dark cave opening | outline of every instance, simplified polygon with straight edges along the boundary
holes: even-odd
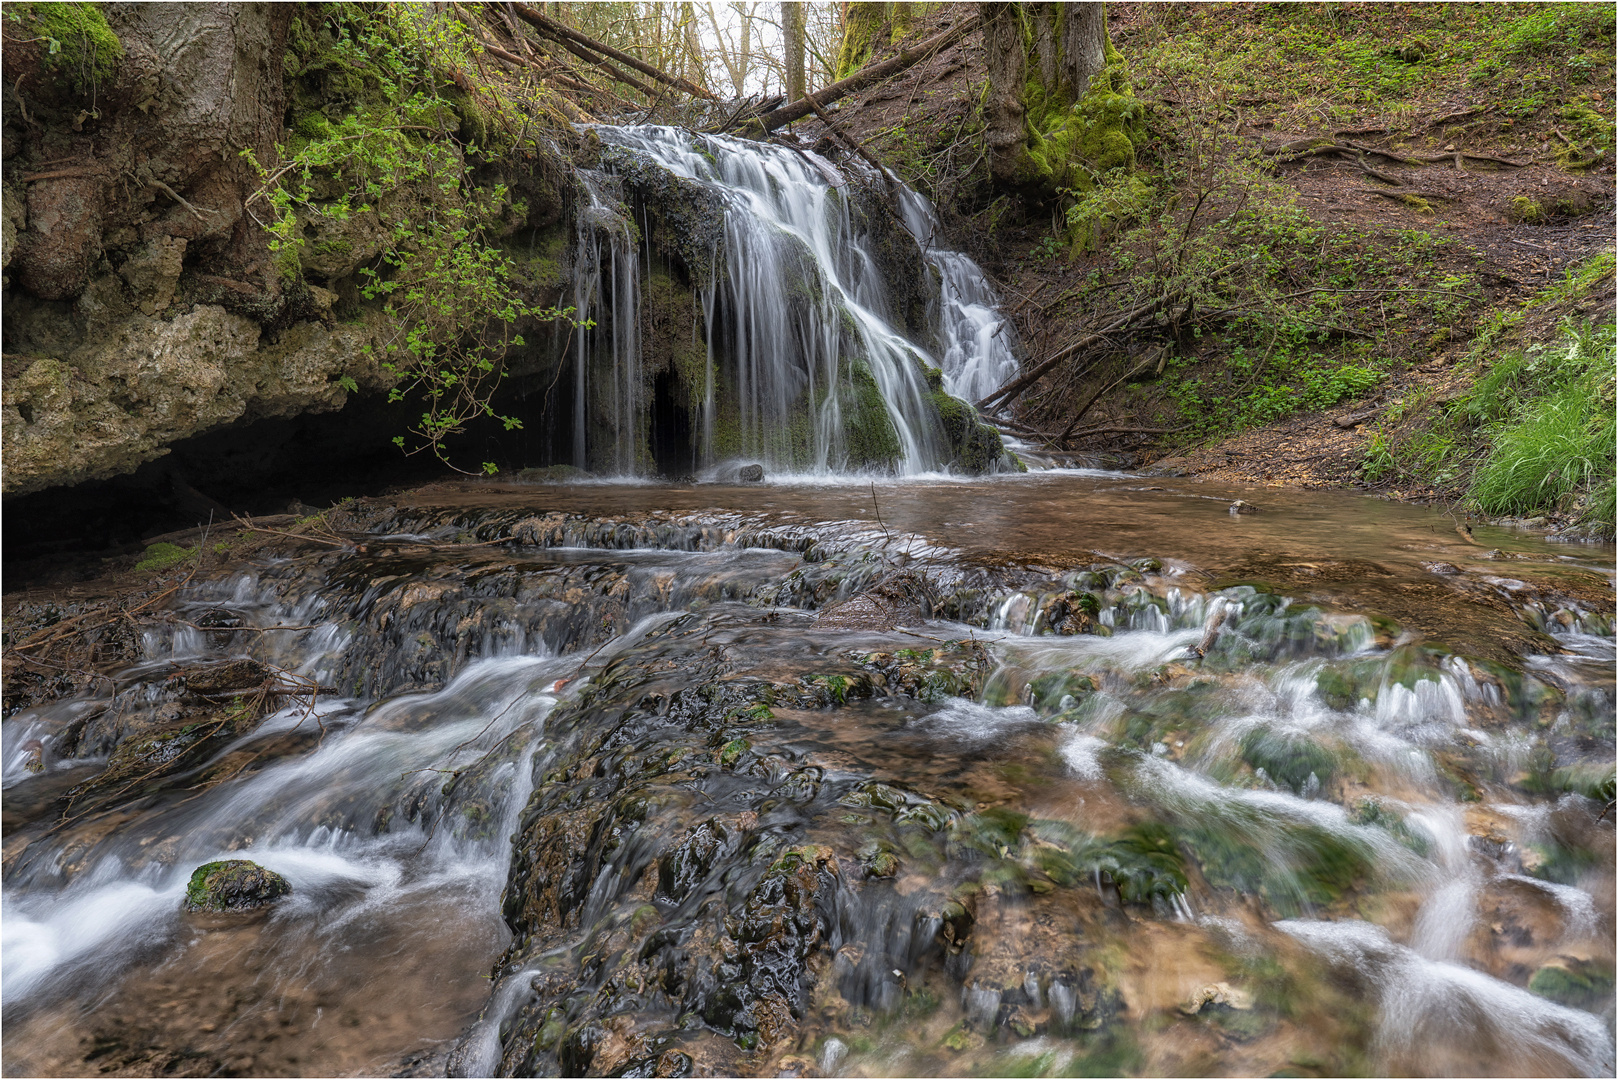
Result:
[[[690,475],[697,468],[697,449],[694,441],[690,407],[681,400],[683,388],[676,373],[670,368],[657,373],[653,387],[651,426],[651,446],[654,465],[659,475],[676,478]]]
[[[419,402],[388,403],[384,395],[354,395],[340,411],[256,420],[174,442],[167,454],[124,475],[8,497],[0,521],[8,591],[60,563],[139,551],[144,540],[239,515],[310,513],[350,497],[370,496],[458,475],[426,449],[408,456],[391,442],[419,416]],[[566,362],[539,375],[509,379],[492,404],[497,413],[520,420],[520,426],[509,430],[498,418],[480,418],[446,444],[446,455],[462,470],[475,473],[484,461],[495,462],[504,478],[530,466],[573,462],[574,365]]]

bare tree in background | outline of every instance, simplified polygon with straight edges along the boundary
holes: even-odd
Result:
[[[833,82],[846,21],[846,5],[836,0],[791,0],[769,5],[757,0],[593,0],[589,3],[548,0],[540,6],[545,13],[595,40],[628,53],[670,75],[733,96],[782,92],[792,101]],[[623,105],[647,105],[666,96],[658,89],[649,95],[639,86],[623,83],[611,70],[587,71],[587,77],[610,89],[609,99]],[[554,42],[531,42],[540,53],[570,68],[578,59]]]
[[[732,84],[734,95],[739,98],[747,93],[746,84],[753,67],[754,21],[760,3],[735,0],[729,5],[734,17],[722,20],[715,4],[710,1],[704,7],[720,60]]]
[[[805,33],[804,4],[785,0],[780,5],[780,14],[783,45],[784,87],[788,101],[795,101],[803,98],[806,92],[805,63]]]

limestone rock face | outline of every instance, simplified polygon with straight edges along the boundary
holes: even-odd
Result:
[[[286,5],[126,3],[97,8],[120,48],[89,87],[70,81],[21,36],[4,43],[8,80],[23,88],[30,124],[13,100],[5,108],[5,152],[18,166],[1,193],[6,324],[3,402],[4,495],[111,477],[167,453],[167,444],[240,421],[338,409],[348,397],[340,378],[372,390],[390,385],[364,348],[378,337],[377,319],[339,324],[332,313],[335,293],[284,280],[270,257],[265,234],[243,211],[260,179],[239,151],[251,147],[263,161],[281,138],[285,101],[282,67],[292,9]]]
[[[4,493],[10,495],[119,475],[166,453],[168,443],[242,420],[336,410],[349,396],[338,380],[346,376],[362,387],[381,388],[390,382],[365,347],[380,341],[384,327],[378,314],[360,323],[297,323],[268,344],[259,323],[215,305],[200,305],[166,320],[133,313],[109,325],[107,338],[71,353],[67,360],[38,356],[12,374],[18,358],[8,357],[0,438],[4,452]]]

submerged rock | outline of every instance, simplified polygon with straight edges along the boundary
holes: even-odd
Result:
[[[249,860],[225,860],[203,864],[194,871],[188,884],[184,904],[186,910],[194,912],[221,912],[250,910],[266,906],[290,893],[291,887],[284,877]]]
[[[588,479],[590,474],[574,466],[562,464],[543,467],[531,467],[520,470],[515,474],[520,481],[535,483],[566,483]]]

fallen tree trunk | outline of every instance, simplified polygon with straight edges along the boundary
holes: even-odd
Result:
[[[658,92],[646,84],[622,71],[609,62],[605,57],[594,53],[582,46],[567,40],[558,40],[559,44],[570,53],[587,63],[597,68],[605,75],[636,90],[650,99],[657,96]]]
[[[900,72],[931,55],[954,44],[981,25],[981,15],[973,14],[950,29],[903,50],[893,58],[867,67],[816,92],[814,97],[822,108],[857,90],[880,81]],[[770,132],[808,115],[816,109],[807,97],[770,112],[759,118],[765,132]]]
[[[1137,306],[1124,314],[1104,328],[1086,336],[1060,350],[1028,372],[1012,380],[976,403],[979,409],[1004,406],[1045,375],[1064,359],[1073,353],[1103,340],[1106,336],[1123,328],[1142,316],[1152,313],[1168,302],[1168,298],[1160,298]]]
[[[682,78],[672,76],[633,56],[590,38],[522,3],[513,3],[510,8],[520,18],[565,46],[570,42],[615,60],[655,80],[689,95],[711,100],[718,100],[714,94]]]
[[[1166,356],[1166,347],[1158,349],[1151,355],[1126,369],[1125,373],[1092,394],[1076,413],[1068,425],[1057,439],[1062,448],[1067,447],[1069,437],[1073,434],[1080,421],[1099,400],[1118,386],[1138,375],[1142,375],[1156,367],[1160,368]]]

